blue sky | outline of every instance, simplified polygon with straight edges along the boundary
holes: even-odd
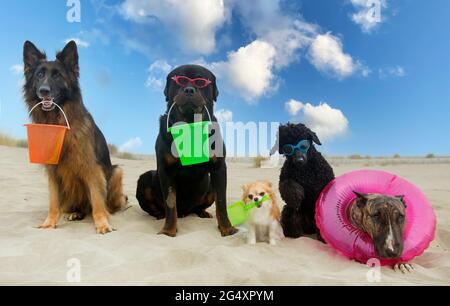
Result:
[[[324,144],[321,150],[332,155],[364,154],[377,155],[423,155],[431,152],[442,155],[450,155],[450,22],[448,18],[450,2],[446,0],[418,1],[381,0],[373,8],[365,5],[372,0],[301,0],[297,1],[175,0],[152,1],[148,0],[95,1],[81,0],[81,22],[69,23],[66,17],[69,8],[64,0],[16,0],[8,3],[7,12],[0,20],[1,55],[0,60],[0,130],[18,137],[25,137],[26,110],[21,95],[21,81],[22,47],[25,40],[31,40],[52,59],[67,39],[76,39],[79,43],[82,88],[85,103],[109,141],[137,153],[153,153],[158,129],[158,117],[166,110],[163,94],[164,78],[169,69],[185,63],[200,63],[212,69],[219,79],[220,95],[216,108],[222,120],[284,122],[291,120],[305,122],[316,131]]]

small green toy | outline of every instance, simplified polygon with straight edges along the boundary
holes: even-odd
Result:
[[[233,226],[240,225],[244,223],[248,220],[250,212],[253,209],[258,205],[259,205],[267,201],[270,197],[266,194],[262,199],[257,202],[247,205],[242,201],[237,202],[227,208],[228,214],[229,219],[232,225]]]

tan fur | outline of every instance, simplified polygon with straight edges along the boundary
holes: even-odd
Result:
[[[67,132],[62,152],[60,164],[56,166],[46,166],[48,174],[55,186],[50,189],[50,207],[48,219],[50,223],[46,221],[42,227],[53,227],[56,219],[55,209],[56,203],[61,212],[70,213],[80,211],[85,214],[92,212],[97,231],[102,234],[112,231],[108,221],[108,214],[118,212],[126,201],[122,187],[122,178],[123,174],[120,168],[114,168],[108,181],[101,166],[97,164],[94,146],[93,126],[92,121],[87,118],[82,105],[70,102],[65,104],[63,108],[68,118],[71,118],[71,129]],[[65,125],[64,117],[45,114],[38,108],[33,118],[33,122]]]
[[[57,53],[55,61],[47,61],[46,55],[38,50],[30,41],[24,43],[24,70],[25,74],[24,97],[29,110],[33,109],[36,104],[43,99],[38,92],[43,84],[50,88],[50,93],[57,103],[61,106],[69,121],[70,127],[66,134],[59,164],[46,166],[49,179],[49,190],[50,196],[48,217],[41,228],[55,228],[61,213],[70,213],[69,220],[80,220],[87,214],[92,212],[97,232],[102,234],[112,231],[108,221],[109,212],[113,213],[119,210],[126,200],[122,190],[122,171],[118,168],[111,165],[109,159],[105,160],[104,156],[107,152],[106,145],[103,140],[103,135],[99,135],[93,119],[83,104],[79,83],[79,72],[78,55],[76,43],[72,41],[67,44],[63,51]],[[59,110],[46,112],[40,107],[36,107],[31,116],[33,123],[66,126],[67,122]],[[43,78],[37,78],[35,72],[39,70],[43,73]],[[55,75],[57,69],[59,77],[55,78],[49,74]],[[102,146],[100,150],[96,150],[97,146]]]
[[[278,221],[280,221],[281,217],[280,210],[278,206],[275,193],[272,190],[271,192],[270,190],[269,195],[271,199],[272,205],[271,214],[272,218]]]
[[[170,237],[175,237],[177,233],[177,223],[178,217],[176,203],[176,190],[170,186],[169,191],[168,197],[166,200],[167,206],[166,213],[168,217],[166,217],[166,221],[163,228],[158,234],[161,235],[166,235]]]
[[[107,187],[107,208],[109,212],[113,214],[118,211],[122,209],[123,206],[127,199],[123,192],[123,183],[122,185],[123,177],[123,170],[117,167],[113,169],[113,172],[109,180],[109,183]]]
[[[247,205],[252,203],[259,202],[263,197],[268,196],[270,197],[270,201],[264,202],[258,207],[253,209],[250,213],[250,217],[246,224],[248,228],[247,241],[250,245],[254,245],[259,241],[268,241],[272,245],[276,245],[277,235],[277,224],[279,227],[280,213],[277,203],[276,195],[272,188],[272,184],[267,181],[260,181],[242,186],[243,192],[243,197],[242,199]]]
[[[166,155],[165,156],[165,160],[167,164],[168,165],[170,166],[176,164],[178,161],[177,157],[176,159],[172,154],[168,154]]]
[[[50,196],[49,205],[49,210],[47,218],[43,224],[38,227],[43,228],[41,229],[55,228],[57,227],[57,223],[60,215],[60,209],[59,202],[58,187],[56,183],[54,182],[53,177],[49,176],[49,198]]]
[[[279,221],[281,217],[280,209],[279,209],[276,195],[272,188],[273,188],[272,182],[266,181],[260,181],[249,184],[242,185],[243,194],[242,199],[246,204],[250,201],[248,197],[249,193],[260,193],[260,191],[264,191],[271,199],[271,217],[275,220]]]

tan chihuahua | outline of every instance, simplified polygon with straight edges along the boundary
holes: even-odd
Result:
[[[247,242],[252,245],[259,241],[263,241],[268,242],[272,245],[276,245],[277,233],[280,226],[280,211],[277,203],[276,196],[272,188],[272,184],[269,182],[258,181],[258,182],[253,183],[242,186],[243,192],[243,202],[247,205],[260,202],[262,198],[268,195],[269,199],[259,204],[250,211],[250,216],[246,224],[249,231],[248,234]]]

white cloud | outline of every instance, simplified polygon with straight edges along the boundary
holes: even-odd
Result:
[[[313,37],[317,34],[319,30],[318,26],[292,17],[281,12],[281,0],[275,0],[267,1],[265,0],[256,0],[252,1],[235,1],[236,10],[241,18],[241,21],[250,33],[258,38],[271,44],[276,49],[275,62],[275,68],[278,69],[284,68],[290,64],[299,60],[299,56],[298,52],[309,45]]]
[[[273,81],[275,77],[273,71],[276,52],[274,46],[264,41],[256,40],[248,45],[228,54],[228,60],[224,62],[218,62],[211,64],[211,68],[217,75],[225,80],[226,86],[236,91],[245,99],[251,103],[256,99],[268,92],[273,88]]]
[[[64,41],[65,44],[69,43],[69,42],[74,40],[78,47],[83,48],[88,48],[90,45],[90,43],[86,41],[79,38],[69,38]]]
[[[120,7],[121,14],[127,19],[139,23],[149,23],[155,20],[162,22],[172,33],[176,33],[178,39],[182,42],[181,46],[191,52],[202,54],[209,54],[214,51],[216,45],[215,36],[216,32],[228,19],[226,8],[223,0],[210,0],[206,1],[190,0],[162,0],[158,1],[148,0],[125,0]]]
[[[223,109],[216,111],[215,114],[214,114],[217,119],[219,123],[232,122],[233,120],[233,112],[229,110]]]
[[[168,64],[166,60],[158,60],[151,64],[150,68],[149,66],[149,70],[150,72],[157,71],[162,71],[166,73],[168,73],[172,70],[172,66]]]
[[[309,57],[310,61],[318,70],[335,76],[339,78],[344,78],[350,76],[358,69],[358,65],[349,54],[344,53],[342,43],[340,39],[330,33],[317,35],[312,44],[309,51]]]
[[[209,55],[216,47],[215,34],[223,25],[228,24],[233,14],[239,17],[247,35],[252,38],[251,42],[229,52],[226,59],[208,63],[202,57],[197,62],[211,69],[229,93],[243,97],[249,104],[256,104],[259,98],[277,90],[280,82],[279,72],[293,63],[300,61],[303,52],[309,51],[313,55],[308,57],[319,70],[329,72],[341,79],[349,76],[359,70],[365,78],[372,72],[343,51],[342,43],[338,38],[329,34],[321,35],[321,30],[318,25],[306,22],[296,14],[289,15],[282,10],[282,0],[255,0],[251,1],[225,0],[198,1],[194,0],[164,0],[160,1],[140,0],[124,0],[120,7],[121,14],[125,19],[151,26],[159,21],[177,35],[184,52]],[[160,90],[165,81],[161,74],[150,73],[145,86]],[[132,37],[125,36],[127,48],[148,54],[140,40],[136,42]],[[134,44],[128,43],[129,39]]]
[[[396,67],[391,67],[383,68],[379,69],[379,77],[382,79],[388,77],[398,77],[400,78],[406,76],[406,73],[404,68],[400,66],[394,66]]]
[[[369,77],[372,72],[372,71],[369,67],[365,66],[361,66],[361,73],[363,77]]]
[[[77,39],[87,42],[91,42],[87,44],[91,45],[89,44],[91,43],[100,43],[105,46],[109,45],[111,41],[110,37],[106,32],[102,30],[97,28],[93,28],[93,29],[86,31],[81,31],[76,35]]]
[[[290,115],[294,117],[297,116],[293,121],[301,121],[317,134],[320,139],[325,140],[330,140],[345,134],[348,130],[349,122],[341,110],[333,108],[328,103],[321,103],[318,105],[313,105],[309,103],[304,103],[295,100],[286,101],[286,108]]]
[[[308,46],[318,31],[318,27],[282,13],[280,0],[264,1],[266,0],[244,1],[231,0],[226,2],[228,11],[234,10],[240,18],[247,32],[255,38],[252,42],[238,49],[228,53],[227,60],[209,64],[208,66],[224,81],[226,89],[241,96],[250,104],[255,104],[261,96],[265,95],[277,90],[279,81],[278,72],[292,63],[300,59],[300,51]]]
[[[145,84],[146,87],[149,87],[155,90],[160,90],[164,88],[165,84],[165,79],[168,73],[172,70],[172,66],[167,63],[167,61],[163,60],[157,60],[151,64],[148,70],[149,74],[149,75]]]
[[[304,105],[303,103],[293,99],[292,99],[285,103],[285,105],[286,109],[291,116],[297,116],[297,115],[302,109]]]
[[[10,71],[15,75],[19,75],[23,74],[24,70],[24,68],[22,64],[18,64],[14,65],[10,67]]]
[[[143,144],[141,138],[137,137],[129,139],[127,142],[126,142],[120,146],[119,150],[122,152],[129,152],[134,150],[142,146]]]
[[[249,103],[256,103],[258,98],[277,89],[280,78],[278,76],[279,71],[297,61],[301,58],[301,51],[309,49],[309,59],[317,69],[328,73],[341,79],[345,78],[359,71],[365,78],[371,73],[370,69],[344,52],[341,40],[330,34],[320,34],[320,27],[316,25],[282,13],[280,0],[267,1],[261,0],[253,1],[234,1],[233,5],[247,31],[256,38],[252,43],[228,54],[228,61],[210,64],[224,80],[228,88],[237,92]]]
[[[351,0],[355,10],[355,13],[351,15],[352,21],[360,26],[363,32],[370,33],[379,24],[383,21],[383,14],[382,10],[387,7],[387,0]]]

